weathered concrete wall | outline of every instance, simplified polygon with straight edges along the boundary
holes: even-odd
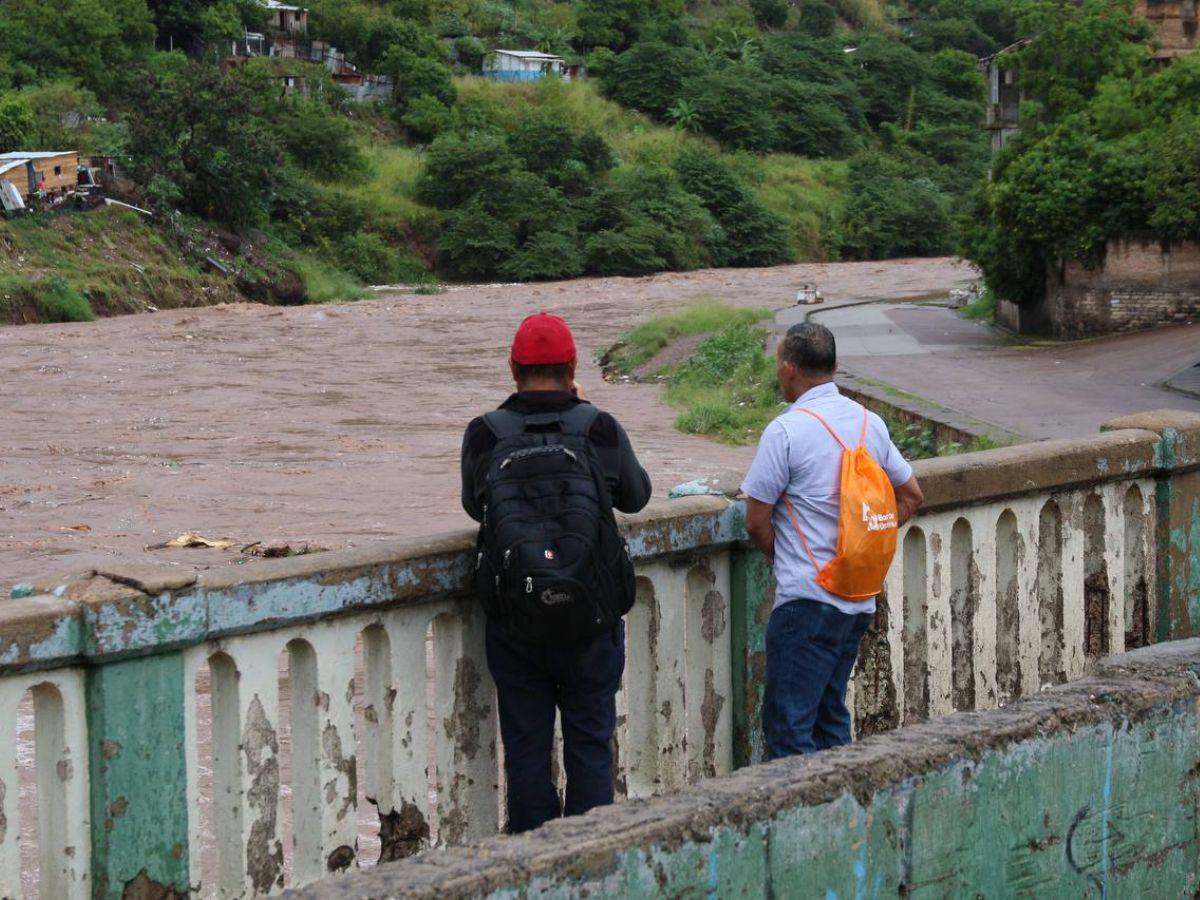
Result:
[[[1058,687],[989,714],[964,713],[872,738],[840,750],[753,767],[666,798],[623,804],[548,825],[531,834],[428,855],[349,877],[319,883],[290,895],[318,900],[391,897],[736,896],[850,897],[883,896],[1190,896],[1200,878],[1200,640],[1151,647],[1109,660],[1097,677]]]
[[[462,533],[198,573],[127,568],[47,581],[35,597],[0,604],[0,720],[12,724],[18,699],[33,689],[38,733],[66,755],[40,754],[35,765],[48,793],[42,883],[44,897],[66,883],[76,895],[116,896],[218,884],[227,896],[261,893],[357,864],[355,759],[366,759],[367,796],[378,806],[384,858],[403,856],[438,840],[455,843],[494,834],[501,791],[490,681],[482,668],[481,620],[469,594],[472,535]],[[1102,655],[1147,641],[1200,633],[1200,418],[1162,410],[1114,423],[1110,433],[1079,440],[1031,444],[917,464],[928,505],[901,535],[903,545],[853,683],[853,706],[860,735],[957,710],[987,708],[1091,670]],[[716,497],[691,497],[659,505],[623,523],[639,570],[639,601],[628,621],[630,663],[621,699],[619,796],[645,797],[760,760],[759,710],[772,579],[758,555],[746,548],[741,505]],[[19,871],[20,816],[12,757],[0,756],[0,883],[11,884]],[[292,843],[280,823],[288,790],[298,826]],[[225,798],[207,826],[196,811],[205,795]],[[215,871],[204,868],[203,837],[217,835]],[[315,701],[285,709],[285,692]]]
[[[1165,246],[1156,241],[1128,239],[1109,242],[1102,264],[1091,270],[1072,260],[1063,261],[1048,271],[1043,308],[1021,312],[1021,330],[1028,332],[1044,324],[1058,337],[1074,338],[1106,333],[1136,330],[1186,321],[1200,313],[1200,243],[1182,243]]]

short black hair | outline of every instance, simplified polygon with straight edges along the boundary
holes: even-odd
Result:
[[[551,379],[565,382],[569,381],[569,363],[554,364],[524,365],[516,363],[518,378],[523,380],[532,378],[543,379]]]
[[[812,375],[833,375],[836,369],[836,345],[833,333],[825,325],[808,322],[794,325],[789,328],[782,342],[782,357],[793,364],[804,373]]]

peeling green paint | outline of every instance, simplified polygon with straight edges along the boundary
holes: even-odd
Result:
[[[731,616],[733,719],[733,765],[739,767],[761,762],[764,757],[762,732],[760,727],[765,663],[766,620],[762,613],[764,603],[770,603],[773,594],[774,576],[761,553],[750,547],[738,547],[731,555]]]
[[[1137,724],[1117,721],[1037,737],[929,772],[872,794],[865,804],[848,793],[828,803],[793,808],[743,829],[724,826],[671,846],[652,844],[619,852],[612,871],[582,878],[544,876],[494,892],[491,897],[664,896],[726,897],[1037,896],[1103,897],[1112,896],[1188,896],[1200,879],[1197,824],[1200,783],[1195,770],[1200,724],[1194,699],[1161,708]]]
[[[181,652],[105,664],[89,670],[86,688],[91,806],[93,897],[120,898],[141,872],[151,884],[174,887],[182,895],[187,891],[189,875],[186,780],[184,741],[184,666]]]

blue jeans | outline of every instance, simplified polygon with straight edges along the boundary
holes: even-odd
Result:
[[[828,604],[799,598],[779,606],[771,613],[766,636],[766,678],[762,714],[763,727],[768,759],[808,753],[850,743],[851,717],[845,705],[845,693],[861,640],[871,621],[871,614],[847,614]]]
[[[496,685],[507,787],[508,830],[512,833],[525,832],[559,816],[581,814],[592,808],[613,803],[613,762],[612,739],[616,723],[615,699],[624,669],[624,623],[580,646],[528,645],[512,641],[502,629],[489,621],[486,634],[487,660]],[[556,707],[561,714],[564,764],[567,784],[565,806],[561,806],[551,767]]]

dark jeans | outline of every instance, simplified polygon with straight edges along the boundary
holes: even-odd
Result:
[[[799,598],[784,604],[771,612],[766,638],[766,677],[762,717],[768,759],[812,752],[849,743],[851,719],[845,704],[845,693],[861,640],[871,621],[871,614],[845,614],[829,604]]]
[[[487,659],[498,693],[500,728],[504,746],[509,832],[524,832],[562,815],[576,815],[613,802],[613,766],[612,739],[616,722],[615,700],[624,668],[624,622],[619,623],[613,631],[578,646],[531,646],[514,642],[489,621],[487,629]],[[551,768],[556,707],[561,712],[564,765],[567,783],[565,809],[560,803]]]

